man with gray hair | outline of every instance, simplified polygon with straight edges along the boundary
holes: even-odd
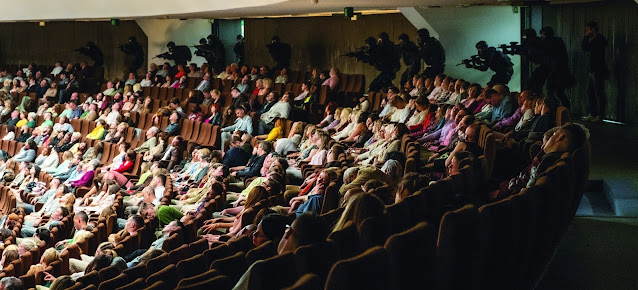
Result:
[[[152,127],[146,131],[146,136],[147,140],[141,145],[133,150],[137,152],[138,153],[144,153],[148,151],[157,145],[157,140],[156,136],[158,131],[158,127]]]
[[[23,286],[21,280],[15,277],[5,277],[0,280],[0,290],[22,290]]]

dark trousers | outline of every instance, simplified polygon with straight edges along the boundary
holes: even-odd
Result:
[[[541,67],[537,67],[531,74],[527,82],[526,89],[532,90],[533,91],[537,93],[542,93],[543,91],[543,87],[545,83],[547,76],[547,72]]]
[[[507,85],[511,79],[512,75],[511,73],[507,72],[497,72],[497,73],[493,75],[488,85],[492,86],[496,84],[500,84]]]
[[[269,133],[274,127],[274,122],[270,123],[267,123],[262,120],[259,120],[258,127],[258,135],[269,134]]]
[[[408,66],[401,76],[400,83],[402,87],[403,87],[405,83],[411,81],[413,77],[419,73],[420,69],[420,64],[413,64],[415,65]]]
[[[604,88],[604,75],[601,73],[589,73],[589,79],[587,89],[587,93],[589,98],[589,102],[590,114],[593,116],[597,116],[604,117],[606,110],[606,98]]]
[[[65,89],[59,91],[59,98],[58,102],[59,104],[63,104],[69,101],[71,93]]]
[[[548,77],[547,82],[547,94],[548,96],[557,98],[561,103],[561,105],[566,107],[567,109],[571,109],[570,101],[567,95],[566,95],[564,86],[565,82],[561,79],[560,75],[553,74]]]
[[[392,82],[396,77],[396,72],[394,71],[381,71],[379,75],[370,83],[369,87],[369,91],[378,92],[379,92],[383,89],[387,89],[387,88],[392,86]]]

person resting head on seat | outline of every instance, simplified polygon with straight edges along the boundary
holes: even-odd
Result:
[[[289,221],[287,217],[277,214],[268,214],[261,220],[257,226],[257,229],[251,233],[252,240],[253,244],[257,247],[263,244],[268,241],[272,241],[273,244],[278,245],[286,230],[287,225]]]
[[[314,213],[304,213],[296,218],[290,227],[288,227],[278,245],[278,254],[281,255],[295,250],[299,247],[324,241],[327,237],[328,233],[328,227],[324,219]]]

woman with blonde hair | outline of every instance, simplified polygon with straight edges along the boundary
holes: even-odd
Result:
[[[7,79],[4,80],[2,89],[0,89],[0,91],[6,93],[4,94],[9,94],[12,86],[12,80],[7,78]]]
[[[16,106],[14,101],[10,99],[8,99],[4,100],[4,106],[2,112],[0,112],[0,116],[3,116],[8,115],[12,113]]]
[[[62,158],[63,162],[58,165],[58,166],[54,168],[50,168],[44,171],[46,172],[53,175],[67,171],[71,162],[73,158],[73,153],[69,151],[65,151],[62,156]]]
[[[227,235],[234,236],[241,228],[243,214],[259,202],[268,198],[269,194],[265,187],[261,186],[256,186],[249,193],[245,203],[244,208],[237,216],[231,217],[218,218],[205,221],[203,226],[201,228],[205,238],[209,240],[210,243],[218,240],[220,236],[218,235],[212,235],[211,233],[217,229],[228,228]],[[252,224],[252,221],[248,222]]]
[[[26,275],[36,275],[41,272],[49,265],[53,262],[59,260],[59,255],[57,251],[53,248],[47,248],[49,249],[45,250],[41,257],[40,262],[39,264],[31,265]]]
[[[340,107],[335,110],[334,119],[334,121],[327,126],[323,128],[324,131],[329,132],[330,130],[335,131],[339,131],[339,129],[344,127],[347,126],[352,109],[350,108],[344,108]]]
[[[343,229],[348,222],[352,221],[358,228],[364,220],[368,218],[377,218],[382,216],[385,212],[385,206],[381,200],[375,195],[367,193],[361,193],[350,198],[342,215],[333,228],[333,232]]]
[[[266,96],[270,93],[272,89],[273,83],[272,79],[266,78],[264,79],[262,79],[263,86],[259,91],[257,95],[257,98],[260,99],[265,99]]]
[[[210,92],[211,97],[210,102],[212,102],[208,105],[213,106],[214,106],[216,107],[216,111],[219,112],[222,108],[223,104],[223,100],[221,98],[221,93],[220,91],[216,89],[212,89]]]
[[[294,122],[290,130],[289,135],[285,138],[278,139],[274,144],[275,151],[281,156],[285,156],[292,152],[298,152],[299,148],[298,147],[302,139],[302,135],[304,130],[304,124],[301,122]]]
[[[255,82],[255,88],[251,95],[251,98],[256,98],[259,94],[259,93],[263,88],[263,79],[257,79]]]
[[[306,150],[311,150],[305,159],[298,159],[302,162],[309,162],[309,165],[323,165],[325,162],[327,154],[329,147],[330,136],[325,132],[320,130],[316,130],[312,137],[313,146]],[[297,163],[291,162],[290,166],[286,171],[287,175],[293,178],[301,180],[303,179],[303,175],[301,169]],[[301,157],[305,157],[303,153]]]
[[[357,114],[352,114],[355,115],[351,119],[353,127],[345,138],[341,142],[347,143],[351,143],[357,141],[360,136],[365,136],[369,131],[366,123],[369,117],[369,113],[362,111],[358,111]],[[369,138],[369,134],[366,138],[366,140]],[[343,136],[344,134],[340,135]]]
[[[350,116],[352,113],[352,109],[350,108],[344,108],[341,110],[340,119],[339,117],[340,122],[331,129],[334,129],[337,133],[340,132],[349,126],[351,122],[350,121]],[[324,129],[324,131],[329,132],[329,130]]]
[[[126,132],[129,126],[128,123],[122,122],[117,125],[116,132],[112,135],[104,138],[105,142],[118,143],[122,142],[126,137]]]
[[[8,245],[4,250],[2,253],[0,260],[0,265],[3,269],[10,265],[13,261],[20,259],[18,248],[16,245]]]
[[[168,133],[164,132],[160,132],[157,139],[158,143],[148,151],[144,153],[143,160],[147,162],[151,161],[152,160],[154,155],[163,152],[166,146],[168,138]]]
[[[295,158],[306,159],[310,154],[314,146],[313,137],[318,129],[315,125],[309,123],[306,127],[301,139],[298,147],[298,151],[288,154],[288,158]]]

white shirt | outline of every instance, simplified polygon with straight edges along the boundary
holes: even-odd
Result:
[[[281,118],[288,119],[291,108],[291,104],[287,102],[280,101],[276,103],[265,113],[260,116],[260,119],[267,123],[271,123],[275,118]]]
[[[428,97],[429,100],[436,100],[438,97],[442,92],[442,90],[440,86],[439,87],[435,87]]]
[[[175,147],[171,146],[169,146],[161,160],[168,160],[170,156],[170,154]]]
[[[2,139],[3,140],[13,141],[15,138],[15,132],[13,131],[11,131],[7,133]]]
[[[155,193],[156,200],[161,200],[164,195],[165,187],[163,185],[156,187],[154,190],[154,195]],[[155,205],[155,202],[154,203]]]
[[[105,120],[107,124],[111,125],[112,124],[116,124],[117,120],[117,117],[121,114],[117,111],[111,111],[107,116]]]
[[[309,93],[309,91],[304,91],[299,94],[299,95],[294,98],[294,101],[301,101],[305,99]]]
[[[152,85],[152,81],[151,80],[143,79],[140,83],[141,87],[150,87]]]
[[[60,73],[63,69],[61,66],[59,67],[55,67],[51,72],[51,74],[55,76]]]
[[[379,117],[384,117],[389,113],[391,105],[389,101],[384,107],[380,113],[379,112]]]
[[[123,152],[114,157],[112,164],[113,164],[111,168],[114,169],[116,169],[120,167],[124,160],[125,155],[126,157],[126,152]]]

